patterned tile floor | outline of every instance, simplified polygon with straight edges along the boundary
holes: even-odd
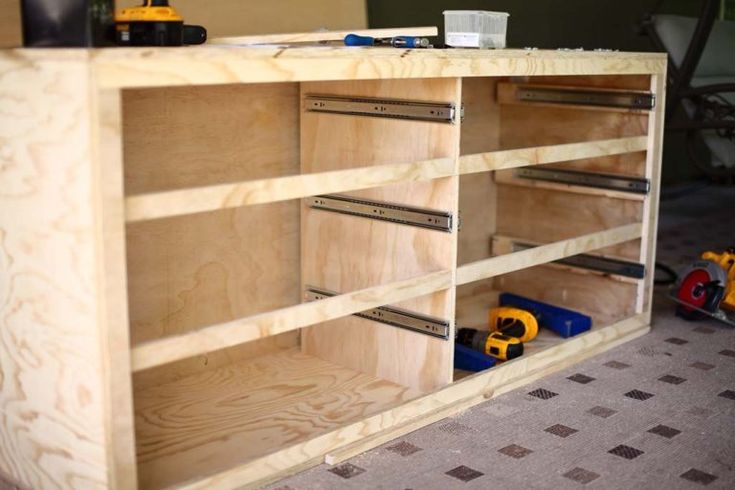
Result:
[[[735,330],[713,321],[689,323],[673,316],[673,306],[665,299],[665,288],[655,292],[653,332],[636,340],[475,407],[455,417],[435,423],[336,466],[321,465],[270,486],[274,490],[341,489],[479,489],[498,488],[519,489],[614,488],[657,489],[735,488]],[[662,204],[658,259],[677,267],[687,263],[701,250],[735,245],[735,221],[732,217],[735,188],[709,188]]]

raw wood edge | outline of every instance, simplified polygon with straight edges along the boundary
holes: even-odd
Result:
[[[644,151],[649,148],[646,136],[630,137],[555,145],[551,145],[466,155],[460,156],[460,174],[466,174],[536,165],[562,162]]]
[[[232,208],[241,206],[270,203],[315,195],[349,191],[394,184],[419,181],[451,176],[454,171],[454,161],[450,157],[416,162],[375,166],[240,182],[235,183],[138,195],[125,198],[126,222],[134,222]]]
[[[294,330],[318,323],[346,316],[390,303],[395,303],[447,289],[452,286],[452,273],[448,271],[441,271],[422,276],[365,289],[313,302],[298,305],[207,327],[188,333],[148,342],[133,348],[131,354],[133,371],[135,372],[205,353]]]
[[[379,38],[388,38],[398,36],[419,36],[432,37],[438,35],[438,28],[434,26],[424,26],[422,27],[390,28],[382,29],[365,29],[330,31],[276,34],[245,36],[219,37],[208,40],[207,44],[222,45],[248,45],[271,44],[316,43],[330,41],[342,41],[349,34]]]
[[[640,238],[642,233],[642,226],[639,222],[614,228],[548,244],[522,251],[490,258],[474,262],[457,268],[457,275],[456,284],[461,285],[480,280],[485,279],[558,260],[564,258]]]

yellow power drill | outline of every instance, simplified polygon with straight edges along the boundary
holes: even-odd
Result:
[[[492,332],[468,328],[459,328],[457,331],[456,342],[501,360],[508,360],[520,357],[523,353],[523,343],[517,338],[508,336],[498,332]]]
[[[529,311],[513,307],[503,306],[494,308],[489,311],[489,323],[490,331],[499,332],[508,336],[518,338],[522,342],[529,342],[537,337],[539,329],[538,322],[535,316]]]

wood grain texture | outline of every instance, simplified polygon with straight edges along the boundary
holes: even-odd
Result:
[[[595,323],[606,324],[611,320],[634,316],[638,285],[590,274],[582,274],[551,267],[539,266],[525,269],[494,278],[493,289],[498,291],[509,292],[553,304],[561,305],[570,309],[585,312],[590,315]]]
[[[300,303],[299,278],[292,272],[299,269],[299,204],[295,200],[131,224],[127,228],[128,291],[133,345],[171,335],[178,335],[203,327]],[[298,110],[298,87],[293,84],[209,87],[186,87],[127,91],[123,92],[125,188],[128,197],[144,193],[166,192],[192,187],[299,174]],[[173,379],[205,368],[209,369],[245,357],[297,345],[297,332],[247,345],[191,358],[136,377],[136,385],[141,386]]]
[[[463,154],[460,158],[460,173],[465,174],[545,164],[565,162],[573,160],[595,159],[599,157],[629,153],[642,151],[646,149],[647,141],[646,135],[630,137],[562,144],[555,144],[544,146],[484,152],[475,154]]]
[[[413,182],[451,176],[454,172],[454,160],[449,158],[393,164],[292,176],[162,192],[132,196],[126,199],[126,220],[131,222],[238,207],[246,205],[261,204],[305,197],[314,195],[338,193],[405,182]]]
[[[122,48],[93,51],[90,56],[98,84],[104,87],[134,88],[140,87],[298,81],[415,78],[443,78],[489,76],[493,77],[590,74],[596,75],[661,73],[665,68],[666,58],[663,54],[641,53],[614,53],[507,50],[483,50],[461,49],[439,50],[355,49],[346,47],[288,48],[204,46],[179,49],[148,48],[144,49]],[[49,53],[23,53],[25,57],[44,56]]]
[[[429,37],[438,35],[438,27],[432,26],[428,27],[409,27],[395,28],[338,30],[279,34],[268,34],[260,35],[211,38],[207,40],[208,44],[242,45],[275,44],[317,43],[331,41],[343,42],[344,38],[350,34],[380,38],[389,38],[397,36],[416,36]]]
[[[520,187],[498,184],[497,233],[541,243],[563,240],[632,223],[640,223],[642,219],[643,205],[640,201],[622,200],[608,197],[569,193],[562,191],[549,189]],[[601,250],[601,252],[638,261],[640,243],[634,241]]]
[[[648,271],[653,271],[655,267],[655,261],[661,177],[665,113],[665,104],[659,104],[649,122],[648,134],[649,136],[645,175],[651,182],[651,191],[647,197],[643,211],[643,236],[644,240],[640,255],[640,261],[645,264]],[[649,273],[645,280],[640,283],[637,301],[636,311],[643,313],[650,319],[652,307],[651,303],[654,283],[654,273]],[[650,77],[650,89],[660,101],[666,100],[666,76],[663,74]]]
[[[97,289],[103,293],[98,300],[98,331],[101,338],[100,349],[103,377],[103,411],[107,449],[107,472],[111,487],[122,489],[137,489],[137,470],[135,454],[129,327],[125,254],[125,229],[123,199],[122,107],[120,90],[110,91],[97,91],[92,97],[93,175],[96,183],[93,204],[98,240],[96,244],[97,252]]]
[[[301,443],[345,425],[403,403],[419,394],[410,389],[291,350],[287,352],[232,364],[215,371],[189,376],[179,381],[136,393],[136,434],[141,488],[159,488],[195,479],[242,464],[279,449]],[[240,486],[248,480],[240,480]]]
[[[97,280],[97,233],[93,194],[94,186],[91,89],[84,54],[67,54],[63,62],[30,63],[20,57],[0,55],[0,255],[0,472],[31,488],[99,488],[112,484],[108,479],[104,411],[105,405],[101,331],[97,330],[103,293]]]
[[[2,0],[0,3],[0,48],[14,48],[23,46],[22,24],[20,4],[20,0]]]
[[[550,374],[648,332],[650,328],[641,316],[633,316],[621,322],[576,337],[531,356],[524,356],[488,371],[478,373],[436,391],[354,423],[344,425],[338,429],[315,437],[307,444],[296,444],[215,475],[205,476],[182,485],[182,489],[204,489],[213,488],[230,489],[241,488],[245,485],[255,488],[286,474],[295,466],[314,466],[322,462],[325,455],[363,439],[367,436],[407,424],[416,423],[416,427],[422,426],[420,420],[425,417],[430,420],[430,415],[438,410],[473,399],[478,403],[484,399],[485,394],[497,395],[506,392],[509,387],[515,388],[542,376]]]
[[[167,337],[142,344],[133,348],[132,353],[133,370],[138,371],[196,355],[203,355],[217,350],[268,337],[332,319],[346,316],[393,302],[403,301],[450,288],[452,284],[452,274],[449,270],[424,276],[295,306],[204,328],[182,335]]]
[[[455,234],[304,208],[302,212],[302,283],[345,293],[442,270],[453,270],[456,254]],[[456,163],[459,141],[458,125],[377,118],[346,116],[308,112],[302,115],[302,172],[311,172],[345,168],[372,162],[375,166],[396,161],[449,158]],[[359,318],[345,318],[305,329],[302,333],[302,347],[306,353],[404,385],[430,391],[451,381],[452,349],[451,342]],[[457,80],[430,79],[411,82],[397,81],[303,84],[302,95],[313,93],[432,101],[459,102],[459,84]],[[448,211],[457,216],[457,177],[420,182],[388,186],[355,192],[349,195],[385,202]],[[453,289],[392,305],[440,318],[453,319]]]
[[[584,253],[641,238],[641,223],[633,223],[603,231],[543,245],[533,248],[494,257],[474,262],[458,267],[456,281],[457,285],[465,284],[504,274],[525,268],[543,264],[582,253]],[[501,251],[494,248],[494,252]]]

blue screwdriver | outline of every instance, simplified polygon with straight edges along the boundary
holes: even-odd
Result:
[[[430,42],[428,38],[411,36],[397,36],[389,38],[376,38],[368,36],[362,36],[354,34],[349,34],[344,39],[344,44],[347,46],[369,46],[390,45],[397,48],[426,48],[430,47]]]

